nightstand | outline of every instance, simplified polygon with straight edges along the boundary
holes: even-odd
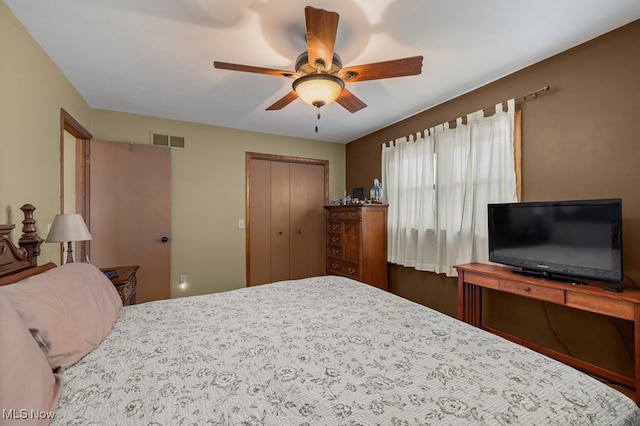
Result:
[[[110,279],[118,292],[123,302],[123,306],[134,305],[136,302],[136,287],[137,283],[136,278],[136,272],[140,267],[136,265],[134,266],[112,267],[100,268],[102,272],[109,270],[113,270],[117,271],[118,275]]]

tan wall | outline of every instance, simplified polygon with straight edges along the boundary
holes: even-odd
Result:
[[[623,234],[624,268],[627,285],[640,284],[640,266],[635,260],[640,257],[640,166],[640,149],[637,126],[640,110],[637,97],[640,92],[640,56],[637,49],[640,36],[640,20],[424,112],[347,145],[347,189],[361,186],[370,187],[373,178],[380,177],[380,144],[404,135],[410,134],[547,85],[551,85],[551,90],[523,104],[523,200],[542,200],[623,197]],[[514,297],[490,294],[485,303],[490,313],[484,316],[488,324],[535,340],[555,348],[629,374],[633,372],[628,346],[631,342],[630,324]],[[395,266],[391,270],[391,288],[393,292],[456,316],[456,291],[454,279]]]
[[[33,204],[36,208],[34,216],[39,225],[40,235],[46,236],[47,226],[60,211],[60,108],[63,108],[86,126],[90,125],[90,108],[57,67],[27,32],[4,3],[0,2],[0,102],[0,223],[17,223],[12,235],[14,242],[19,238],[23,213],[18,209],[25,203]],[[59,249],[60,244],[43,244],[40,263],[60,261]]]
[[[94,109],[92,130],[95,139],[149,144],[150,132],[185,136],[186,150],[172,149],[172,234],[171,295],[175,297],[228,290],[246,286],[245,229],[238,229],[238,219],[245,219],[245,152],[254,152],[329,160],[330,196],[336,198],[343,194],[345,179],[345,145],[284,137],[122,113]],[[178,286],[178,277],[185,273],[188,278],[188,288],[182,291]]]

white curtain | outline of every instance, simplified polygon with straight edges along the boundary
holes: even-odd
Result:
[[[454,264],[488,261],[487,232],[487,204],[492,203],[517,201],[513,140],[515,100],[509,100],[507,112],[503,111],[502,104],[496,105],[496,113],[486,118],[482,110],[468,115],[466,124],[459,118],[454,129],[450,129],[447,123],[425,130],[423,134],[399,139],[382,148],[382,177],[386,200],[389,204],[388,225],[388,262],[422,270],[456,276]]]

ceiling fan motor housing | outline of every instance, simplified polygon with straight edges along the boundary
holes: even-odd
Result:
[[[298,56],[295,63],[295,70],[302,75],[306,75],[318,72],[317,67],[309,63],[308,53],[309,52],[305,51]],[[325,73],[334,74],[342,68],[342,64],[341,59],[337,53],[333,54],[331,69]]]

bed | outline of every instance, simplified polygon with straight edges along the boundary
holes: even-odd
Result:
[[[0,366],[2,373],[0,400],[4,423],[68,425],[358,425],[560,425],[640,425],[640,410],[631,399],[609,386],[562,363],[430,309],[368,285],[334,275],[274,283],[225,292],[122,307],[117,291],[97,268],[87,263],[49,267],[31,275],[29,271],[41,268],[32,263],[8,274],[6,258],[1,255],[0,275],[17,276],[18,281],[0,287]],[[26,260],[32,247],[15,247],[2,236],[0,253],[13,253],[11,264]]]

